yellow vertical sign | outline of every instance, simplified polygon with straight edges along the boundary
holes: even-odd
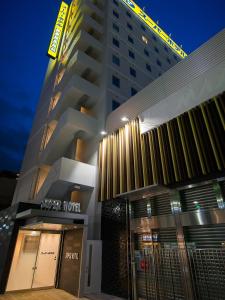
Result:
[[[56,22],[52,36],[49,47],[48,52],[48,56],[49,56],[54,59],[58,56],[60,45],[63,35],[63,33],[66,21],[69,5],[64,2],[62,2],[60,7]]]

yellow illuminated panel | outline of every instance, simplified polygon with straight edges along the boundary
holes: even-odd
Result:
[[[181,58],[185,58],[187,55],[167,34],[142,10],[142,9],[131,0],[122,0],[129,8],[149,26],[153,31],[165,41],[167,45],[173,49]]]
[[[48,51],[48,55],[52,58],[54,59],[57,57],[59,50],[60,44],[62,39],[64,27],[66,22],[66,19],[68,11],[69,5],[64,2],[62,2],[60,8],[57,18],[56,22],[52,36]]]

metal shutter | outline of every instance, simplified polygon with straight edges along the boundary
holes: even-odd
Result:
[[[186,189],[180,192],[181,197],[181,201],[182,211],[191,211],[196,210],[196,204],[199,204],[200,207],[204,209],[214,208],[218,208],[215,191],[214,192],[213,184],[206,184],[208,185],[199,186],[194,188],[188,189]]]

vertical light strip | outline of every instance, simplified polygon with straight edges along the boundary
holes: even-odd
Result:
[[[141,152],[143,171],[143,176],[144,186],[147,186],[149,181],[148,180],[147,163],[146,145],[145,142],[145,135],[142,135],[141,138]]]
[[[194,122],[192,114],[193,113],[192,111],[188,111],[188,114],[190,122],[193,135],[197,151],[201,167],[202,173],[205,174],[206,174],[206,169],[204,163],[204,159],[202,154],[200,142],[198,138]]]
[[[164,145],[162,137],[162,128],[160,127],[158,127],[157,130],[158,139],[159,143],[160,154],[162,166],[163,178],[164,184],[168,184],[169,182],[168,176],[168,172],[166,164],[166,159]]]
[[[200,130],[198,121],[199,121],[197,114],[197,110],[193,110],[193,119],[195,126],[195,127],[197,134],[199,143],[201,148],[201,152],[204,158],[205,166],[205,167],[207,171],[206,173],[210,172],[209,163],[208,163],[206,154],[204,144]]]
[[[150,154],[152,170],[153,180],[153,184],[156,184],[158,182],[157,171],[157,167],[156,163],[155,152],[153,136],[153,132],[151,131],[149,132],[148,133],[149,142],[150,150]]]
[[[131,189],[131,168],[130,151],[130,141],[129,137],[130,133],[130,126],[131,125],[127,124],[125,126],[125,146],[126,168],[126,177],[127,187],[127,191],[130,191]]]
[[[136,129],[137,125],[136,121],[134,121],[131,126],[131,140],[133,140],[133,142],[131,141],[133,153],[134,172],[134,176],[135,188],[136,189],[140,187],[140,181],[139,166],[138,162],[137,139],[137,134]]]
[[[178,169],[178,164],[176,155],[174,142],[173,139],[171,124],[171,122],[169,122],[165,125],[167,125],[167,130],[169,139],[170,149],[171,149],[171,153],[173,164],[174,172],[175,176],[175,180],[178,182],[180,179],[180,175]]]
[[[185,160],[185,164],[187,169],[188,175],[189,178],[193,177],[192,176],[191,170],[188,157],[187,147],[186,147],[184,135],[182,126],[180,117],[177,117],[177,120],[179,131],[180,136],[181,140],[182,147]]]
[[[201,104],[200,106],[201,110],[204,120],[207,130],[210,141],[213,151],[217,166],[217,167],[220,171],[222,168],[222,166],[221,166],[218,154],[215,143],[213,136],[213,134],[210,128],[210,127],[207,116],[205,111],[204,104]]]
[[[213,116],[212,118],[211,113],[208,105],[205,105],[205,108],[209,122],[212,133],[212,135],[214,138],[216,149],[217,149],[218,157],[220,161],[221,168],[220,171],[222,168],[222,164],[224,168],[225,167],[225,163],[224,154],[221,148],[221,147],[218,136],[217,137],[217,133],[213,120]]]
[[[219,99],[218,101],[217,97],[214,97],[214,99],[218,113],[220,117],[221,122],[223,126],[224,131],[225,129],[225,119],[224,119],[222,111],[219,104]]]

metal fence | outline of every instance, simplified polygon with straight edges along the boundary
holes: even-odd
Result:
[[[146,249],[138,251],[138,255],[135,256],[136,264],[136,281],[137,299],[157,300],[182,299],[192,300],[186,296],[186,290],[187,270],[184,269],[183,258],[185,250],[171,249]],[[191,280],[190,286],[192,286],[193,300],[225,300],[225,249],[188,249],[186,253],[188,259],[189,273]]]
[[[189,250],[188,253],[192,278],[193,287],[195,295],[195,299],[204,300],[220,300],[225,299],[225,249],[198,249],[196,250]]]

